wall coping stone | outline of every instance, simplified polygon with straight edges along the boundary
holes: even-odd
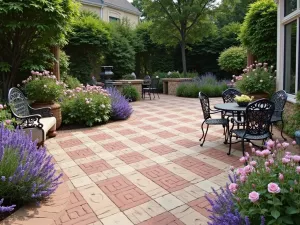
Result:
[[[127,83],[136,84],[141,84],[145,81],[141,79],[136,79],[134,80],[118,80],[115,82],[120,82],[124,84],[129,84]]]
[[[187,81],[191,81],[194,79],[192,78],[163,78],[162,81],[165,82],[180,82]]]

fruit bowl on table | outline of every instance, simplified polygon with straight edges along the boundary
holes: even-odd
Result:
[[[237,102],[238,106],[243,107],[247,107],[250,102]]]

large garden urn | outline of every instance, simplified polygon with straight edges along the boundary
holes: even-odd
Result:
[[[113,77],[114,73],[112,72],[113,66],[103,66],[102,65],[101,70],[100,76],[102,81],[105,85],[106,88],[114,86],[113,85],[113,81],[110,79]]]

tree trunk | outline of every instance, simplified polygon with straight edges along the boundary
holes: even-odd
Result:
[[[186,58],[186,50],[185,52],[186,48],[186,45],[185,40],[183,40],[180,45],[181,47],[182,60],[183,72],[183,73],[185,77],[187,73]]]

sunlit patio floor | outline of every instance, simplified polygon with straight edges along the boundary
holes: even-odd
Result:
[[[241,154],[241,143],[234,145],[232,156],[227,156],[228,145],[223,144],[223,128],[219,126],[210,126],[207,139],[203,147],[199,146],[200,129],[203,118],[199,100],[195,99],[179,98],[174,96],[162,95],[160,99],[150,100],[144,100],[133,103],[134,112],[128,120],[111,123],[91,128],[60,131],[57,137],[46,142],[47,149],[54,157],[58,169],[63,171],[65,180],[71,191],[70,202],[65,214],[55,224],[75,225],[130,225],[134,224],[149,225],[193,225],[207,224],[209,214],[206,210],[209,204],[203,195],[211,192],[211,187],[218,189],[228,183],[228,171],[230,166],[240,166],[239,158]],[[212,105],[222,102],[220,98],[215,98],[210,100]],[[275,131],[275,138],[280,136]]]

